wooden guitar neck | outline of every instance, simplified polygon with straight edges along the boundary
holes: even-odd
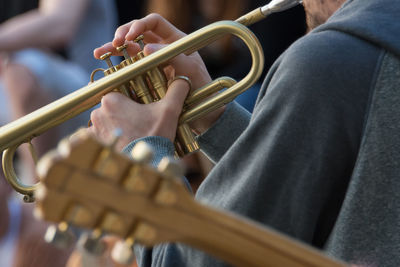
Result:
[[[336,267],[345,265],[326,256],[314,249],[282,235],[266,227],[231,213],[206,206],[195,201],[182,182],[176,170],[176,165],[173,161],[165,159],[156,170],[146,162],[147,155],[134,155],[135,161],[114,151],[86,135],[81,135],[70,141],[63,141],[58,150],[50,153],[39,162],[38,173],[41,178],[41,184],[36,194],[37,202],[37,212],[43,219],[57,223],[64,222],[80,227],[117,235],[124,239],[133,240],[150,247],[163,242],[181,242],[207,252],[233,265],[240,266],[270,266],[319,267],[323,266]]]

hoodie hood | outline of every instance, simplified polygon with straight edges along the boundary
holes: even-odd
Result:
[[[314,32],[319,32],[329,30],[337,30],[354,36],[367,41],[390,52],[400,58],[400,1],[396,0],[347,0],[339,10],[335,12],[327,22],[314,30]]]

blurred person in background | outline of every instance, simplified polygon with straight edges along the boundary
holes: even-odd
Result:
[[[91,71],[102,64],[92,57],[92,48],[110,40],[117,24],[114,0],[20,0],[6,1],[2,0],[0,6],[0,126],[10,121],[25,115],[50,102],[88,84]],[[0,171],[0,259],[2,267],[18,267],[65,266],[69,251],[60,251],[43,240],[46,224],[33,219],[30,205],[23,205],[10,193],[10,189]],[[90,116],[86,115],[69,124],[47,133],[36,140],[35,146],[40,154],[55,145],[58,138],[72,131],[79,125],[86,124]],[[28,175],[25,180],[33,177],[34,169],[34,164],[27,149],[21,149],[20,154],[24,167]]]
[[[23,116],[75,90],[87,85],[92,70],[103,65],[92,57],[92,48],[111,40],[117,22],[116,11],[114,1],[104,0],[15,0],[13,1],[1,1],[0,48],[0,97],[4,103],[9,103],[7,107],[2,106],[1,114],[3,120],[13,120]],[[50,148],[54,147],[59,138],[70,133],[78,127],[87,123],[88,115],[76,119],[46,133],[33,141],[39,156]],[[20,155],[25,166],[28,166],[29,173],[34,173],[34,164],[28,149],[20,149]]]
[[[0,174],[0,257],[1,267],[45,267],[43,266],[60,267],[65,266],[68,257],[70,252],[66,250],[61,250],[45,242],[43,238],[46,228],[46,224],[36,221],[33,217],[31,207],[27,205],[22,205],[12,194],[12,189],[6,182],[1,172]]]

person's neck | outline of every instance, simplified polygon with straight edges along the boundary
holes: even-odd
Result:
[[[5,197],[3,200],[0,200],[0,241],[5,236],[8,231],[9,225],[9,215],[10,217],[7,200]]]

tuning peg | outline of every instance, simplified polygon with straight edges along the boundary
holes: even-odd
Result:
[[[69,247],[75,242],[76,238],[76,237],[72,232],[69,227],[67,223],[63,222],[56,226],[54,225],[49,226],[45,234],[44,238],[46,242],[54,245],[60,248],[64,249]]]
[[[164,157],[160,162],[158,166],[158,170],[163,173],[167,175],[172,177],[176,177],[181,178],[184,174],[184,168],[180,163],[179,161],[166,157]]]
[[[128,265],[132,264],[135,258],[133,247],[134,242],[133,239],[129,238],[127,240],[123,241],[118,241],[114,246],[111,252],[111,256],[114,261],[120,264],[124,265]]]
[[[78,242],[78,246],[80,247],[92,255],[99,256],[103,254],[106,248],[105,244],[101,241],[102,234],[100,230],[94,230],[91,234],[86,233],[82,234]]]
[[[34,195],[31,194],[27,194],[23,196],[23,199],[24,203],[31,203],[35,202],[35,198]]]
[[[134,147],[132,151],[131,150],[131,155],[134,160],[140,163],[142,163],[146,164],[150,163],[153,158],[154,153],[151,147],[144,142],[138,142]]]

